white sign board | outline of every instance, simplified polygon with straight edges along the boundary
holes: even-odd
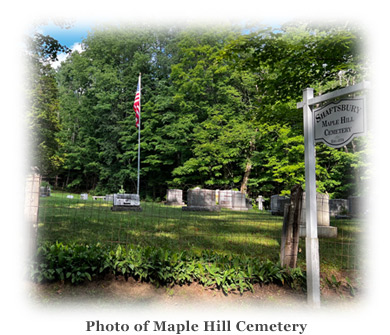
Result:
[[[348,99],[344,99],[337,102],[332,102],[314,111],[314,124],[315,142],[323,142],[329,146],[334,148],[338,148],[346,145],[355,137],[363,135],[366,129],[365,118],[364,97],[358,97],[360,98]]]

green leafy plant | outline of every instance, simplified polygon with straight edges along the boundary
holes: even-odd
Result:
[[[45,243],[39,247],[36,261],[31,264],[31,279],[37,282],[54,281],[69,281],[74,285],[102,274],[111,273],[117,277],[124,276],[126,280],[131,277],[141,281],[150,282],[157,286],[164,285],[184,284],[196,281],[207,287],[214,287],[220,289],[226,294],[232,291],[252,291],[255,283],[263,284],[274,283],[282,285],[287,284],[293,287],[297,287],[296,282],[304,282],[305,274],[300,270],[289,271],[270,261],[262,262],[257,259],[245,256],[223,255],[210,251],[205,251],[198,253],[188,251],[178,252],[160,248],[134,246],[124,247],[120,245],[114,249],[105,248],[98,244],[94,246],[79,244],[64,245],[58,242],[54,244]]]
[[[330,279],[327,277],[325,277],[325,281],[329,288],[333,288],[337,291],[340,287],[342,283],[340,280],[339,282],[333,274]]]
[[[356,294],[356,290],[350,279],[347,277],[344,279],[346,280],[346,284],[349,290],[350,294],[350,295],[354,297]]]

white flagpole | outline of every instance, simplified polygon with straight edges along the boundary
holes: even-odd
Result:
[[[138,83],[139,87],[139,115],[138,134],[138,163],[137,182],[137,195],[139,195],[139,190],[140,172],[140,138],[141,120],[141,72],[139,75],[139,79]]]

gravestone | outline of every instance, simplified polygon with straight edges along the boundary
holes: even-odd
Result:
[[[317,223],[318,237],[322,237],[333,238],[337,237],[337,227],[330,226],[329,196],[327,194],[323,194],[316,192],[317,216]],[[306,192],[303,192],[302,201],[302,206],[300,228],[300,237],[306,237]]]
[[[46,197],[51,195],[51,188],[48,186],[44,186],[39,188],[39,193],[41,197]]]
[[[246,201],[245,194],[241,193],[240,191],[226,190],[220,190],[219,193],[219,205],[220,207],[239,211],[244,210],[242,211],[248,210],[248,207]]]
[[[168,189],[167,192],[167,200],[165,203],[166,205],[173,206],[181,206],[185,205],[182,199],[183,199],[183,193],[181,189]]]
[[[220,206],[216,206],[216,194],[215,190],[204,189],[196,188],[197,189],[188,190],[187,195],[187,206],[183,206],[181,210],[188,211],[220,211]]]
[[[140,205],[140,202],[139,195],[135,194],[114,194],[113,201],[113,207],[110,209],[113,211],[142,211],[142,209]]]
[[[349,214],[353,216],[361,216],[367,213],[368,211],[367,200],[362,197],[356,196],[351,196],[349,197],[348,198],[348,204]]]
[[[258,208],[259,210],[263,210],[263,204],[264,200],[262,196],[259,195],[256,199],[256,201],[258,204]]]
[[[272,197],[271,195],[271,214],[274,215],[283,216],[284,214],[284,206],[290,202],[290,200],[288,197],[284,196],[277,195],[273,195]]]
[[[114,194],[109,194],[105,196],[103,200],[109,202],[113,202],[114,200]]]
[[[219,190],[218,203],[220,207],[225,208],[232,208],[232,191],[230,190]]]
[[[348,200],[344,199],[331,199],[330,198],[329,203],[330,216],[335,216],[344,215],[348,214],[348,208],[349,208],[348,204]]]
[[[242,193],[239,191],[232,191],[232,210],[243,211],[249,210],[248,209],[247,200],[244,193]]]
[[[88,194],[84,193],[82,194],[80,194],[80,199],[83,200],[88,200]]]

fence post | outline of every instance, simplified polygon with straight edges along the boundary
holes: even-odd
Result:
[[[308,100],[313,98],[314,94],[313,88],[308,88],[303,91],[303,107],[304,129],[305,163],[306,198],[306,255],[307,277],[307,297],[309,305],[313,307],[320,307],[320,277],[319,254],[319,247],[317,229],[316,186],[315,157],[314,120],[313,109],[309,104]]]
[[[291,201],[289,205],[285,205],[284,214],[284,219],[283,224],[281,246],[281,265],[286,266],[290,268],[295,268],[297,264],[298,249],[299,241],[299,224],[301,215],[302,203],[302,197],[303,191],[300,185],[295,185],[291,191]]]

